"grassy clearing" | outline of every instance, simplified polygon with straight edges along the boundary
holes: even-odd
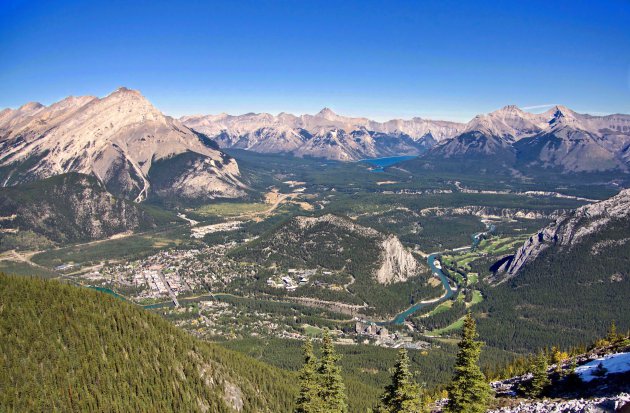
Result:
[[[262,212],[270,208],[269,204],[262,203],[236,203],[224,202],[222,203],[218,203],[208,204],[197,208],[194,212],[199,215],[204,217],[213,216],[237,216],[245,214]]]
[[[311,337],[320,337],[322,334],[322,329],[317,327],[306,324],[302,326],[305,334]]]
[[[484,300],[483,296],[480,291],[474,289],[472,299],[468,304],[467,302],[467,307],[469,307],[482,302]]]
[[[457,254],[448,254],[442,256],[443,261],[448,265],[460,268],[468,271],[472,270],[470,264],[481,257],[486,256],[498,256],[512,253],[530,237],[527,234],[514,237],[492,237],[481,241],[475,251],[468,251]],[[477,282],[478,276],[477,277],[474,282]]]
[[[464,317],[462,317],[453,323],[441,329],[439,329],[433,330],[428,333],[428,335],[433,336],[438,336],[451,333],[452,332],[459,330],[463,327],[464,319]]]
[[[433,316],[447,311],[452,307],[453,302],[452,300],[448,300],[448,301],[442,303],[425,315],[427,317]]]

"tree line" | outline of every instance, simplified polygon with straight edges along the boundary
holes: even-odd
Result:
[[[306,341],[303,348],[303,365],[299,375],[299,392],[294,413],[344,413],[348,412],[347,399],[340,368],[337,364],[339,357],[335,351],[330,333],[326,332],[322,341],[321,360],[315,355],[311,340]],[[483,343],[477,340],[476,323],[470,312],[465,318],[462,337],[459,343],[454,372],[451,380],[446,389],[449,397],[444,411],[448,413],[471,412],[469,413],[485,412],[492,395],[492,391],[478,363]],[[400,349],[391,376],[391,383],[385,387],[378,404],[372,412],[379,413],[423,413],[428,411],[430,398],[428,393],[414,380],[414,376],[410,369],[410,360],[406,349]]]

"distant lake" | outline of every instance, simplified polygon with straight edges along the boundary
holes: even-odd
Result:
[[[360,162],[368,163],[374,167],[370,172],[384,172],[384,168],[388,167],[400,162],[416,158],[416,156],[395,156],[393,157],[387,157],[381,158],[367,159],[359,161]]]

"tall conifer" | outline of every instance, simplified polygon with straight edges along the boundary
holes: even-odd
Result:
[[[447,388],[449,396],[449,400],[447,405],[445,411],[449,413],[481,413],[485,412],[491,395],[491,390],[484,375],[477,364],[483,343],[475,340],[477,337],[475,321],[470,313],[465,316],[462,339],[458,345],[459,349],[456,360],[454,375],[451,382]]]
[[[413,376],[410,370],[408,353],[404,348],[399,351],[392,378],[391,384],[385,388],[385,392],[381,398],[381,404],[376,412],[381,413],[419,413],[423,412],[423,404],[421,399],[420,388],[418,384],[413,380]]]
[[[319,399],[317,370],[318,366],[316,357],[313,350],[313,346],[310,339],[304,343],[303,350],[304,363],[299,375],[299,382],[300,392],[296,404],[295,413],[316,413],[321,412],[321,400]]]
[[[347,398],[345,392],[345,388],[341,374],[341,369],[337,364],[339,357],[335,351],[332,339],[329,333],[325,331],[322,344],[322,356],[320,362],[318,371],[319,377],[319,394],[322,404],[323,412],[328,413],[347,413]]]

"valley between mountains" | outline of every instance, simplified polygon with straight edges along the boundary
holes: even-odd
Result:
[[[84,289],[85,297],[69,287],[32,280],[20,287],[13,278],[3,280],[5,291],[40,290],[43,300],[62,292],[87,309],[80,319],[89,320],[91,310],[106,312],[99,300],[115,305],[135,327],[150,325],[168,332],[181,351],[204,342],[199,360],[182,360],[176,352],[164,355],[176,365],[199,362],[202,370],[182,372],[205,397],[218,399],[212,408],[239,411],[274,411],[268,406],[292,406],[273,384],[268,395],[255,389],[261,378],[236,365],[252,362],[287,388],[299,366],[302,341],[330,332],[339,351],[353,413],[374,405],[398,349],[407,348],[424,388],[439,393],[450,376],[465,316],[472,313],[486,347],[480,362],[486,373],[542,348],[576,348],[606,335],[612,323],[624,333],[630,325],[630,115],[591,116],[560,106],[535,114],[510,106],[476,117],[466,124],[417,118],[383,122],[341,116],[326,108],[314,115],[271,114],[166,116],[138,91],[121,88],[104,97],[70,97],[48,106],[34,103],[0,111],[0,272],[55,280]],[[28,306],[40,311],[37,303],[28,301]]]

